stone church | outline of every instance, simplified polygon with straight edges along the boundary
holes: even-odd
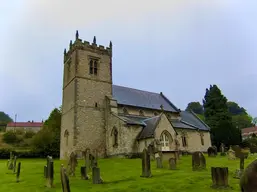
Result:
[[[192,112],[182,111],[175,106],[162,92],[156,93],[115,85],[112,82],[112,56],[113,50],[112,41],[107,48],[101,45],[97,45],[95,36],[92,43],[80,39],[77,31],[74,43],[70,40],[69,49],[64,51],[63,95],[62,102],[62,114],[61,137],[60,158],[65,159],[70,152],[76,150],[83,151],[87,148],[93,150],[97,150],[99,155],[103,157],[118,156],[125,156],[139,153],[150,144],[154,142],[158,143],[163,153],[171,153],[175,151],[189,152],[198,151],[206,151],[211,145],[209,127]]]

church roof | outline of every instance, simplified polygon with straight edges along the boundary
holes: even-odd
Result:
[[[146,125],[141,132],[138,137],[138,139],[141,139],[154,137],[154,132],[157,125],[160,119],[160,115],[156,116],[155,116],[151,118],[149,118],[145,120],[144,121],[144,122]]]
[[[140,90],[135,89],[116,85],[112,85],[113,96],[117,101],[118,104],[144,108],[155,109],[160,110],[160,106],[162,105],[164,111],[175,112],[179,112],[179,109],[172,103],[161,93],[156,93]]]
[[[211,130],[209,129],[211,128],[198,117],[196,116],[198,115],[194,114],[194,112],[190,111],[192,112],[185,111],[181,111],[180,113],[181,117],[181,122],[185,123],[196,128],[197,129],[207,131]]]

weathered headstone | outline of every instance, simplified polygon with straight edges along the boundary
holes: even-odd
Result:
[[[12,152],[10,152],[10,159],[8,164],[8,168],[9,170],[13,170],[13,165],[14,157]]]
[[[169,161],[169,169],[172,170],[176,170],[176,158],[170,158]]]
[[[46,185],[47,187],[51,188],[53,187],[54,173],[54,164],[53,160],[51,156],[47,156],[47,170]]]
[[[199,152],[194,152],[192,155],[192,167],[193,171],[197,170],[201,170],[206,169],[206,161],[204,156],[203,153],[202,153],[198,151]]]
[[[159,168],[163,168],[162,161],[162,160],[158,153],[157,152],[158,156],[159,157],[155,157],[156,161],[156,167]]]
[[[85,152],[85,165],[87,169],[88,173],[89,172],[91,168],[90,157],[90,149],[87,148]]]
[[[21,163],[20,161],[18,164],[16,175],[16,182],[17,182],[21,181],[19,179],[20,175]]]
[[[233,151],[231,147],[230,148],[227,153],[228,153],[228,159],[231,160],[235,160],[236,159],[235,155],[235,151]]]
[[[70,155],[69,161],[68,164],[69,175],[74,176],[75,176],[75,172],[77,164],[78,164],[77,158],[77,154],[74,152],[73,151]]]
[[[217,156],[218,152],[217,148],[214,144],[212,147],[214,148],[215,152],[215,156]]]
[[[17,156],[14,157],[13,166],[13,173],[17,172],[16,171],[16,166]]]
[[[141,177],[149,177],[153,176],[151,174],[151,167],[150,156],[147,150],[148,149],[144,149],[142,155],[142,173]]]
[[[207,153],[208,151],[208,156],[211,157],[216,157],[216,151],[214,147],[212,146],[208,148]]]
[[[245,158],[243,152],[240,157],[240,165],[239,169],[236,170],[234,178],[239,179],[240,179],[243,173],[244,169],[244,160]]]
[[[257,159],[255,160],[247,166],[242,175],[240,179],[240,186],[241,192],[257,192],[257,163]]]
[[[62,190],[64,192],[70,192],[69,178],[68,177],[65,169],[63,165],[62,164],[60,173],[61,175]]]
[[[98,154],[97,150],[94,150],[94,156],[92,156],[91,163],[92,169],[94,167],[98,167]]]
[[[220,149],[220,154],[221,156],[225,156],[226,155],[225,150],[225,145],[222,143],[221,142]]]
[[[87,168],[84,166],[82,166],[81,169],[81,179],[84,180],[88,180],[89,179],[87,173]]]
[[[102,184],[103,182],[103,181],[100,176],[100,168],[96,167],[93,167],[92,170],[92,180],[93,184]]]
[[[229,187],[228,182],[228,167],[211,167],[212,183],[212,187],[215,188],[225,188]]]

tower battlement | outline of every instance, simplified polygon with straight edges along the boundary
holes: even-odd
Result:
[[[71,39],[70,41],[69,48],[68,50],[64,49],[64,64],[66,61],[75,50],[85,50],[93,52],[96,52],[100,54],[112,56],[112,42],[110,41],[109,47],[106,47],[102,45],[97,45],[96,41],[96,37],[94,35],[93,42],[91,43],[87,41],[83,41],[83,40],[79,38],[79,34],[77,30],[76,33],[76,37],[74,43]]]

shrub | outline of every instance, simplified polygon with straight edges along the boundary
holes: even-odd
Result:
[[[24,134],[24,138],[32,138],[36,133],[32,131],[28,131]]]
[[[12,131],[8,131],[4,133],[3,136],[3,141],[6,143],[11,144],[18,143],[16,142],[20,139],[18,139],[16,133]]]

